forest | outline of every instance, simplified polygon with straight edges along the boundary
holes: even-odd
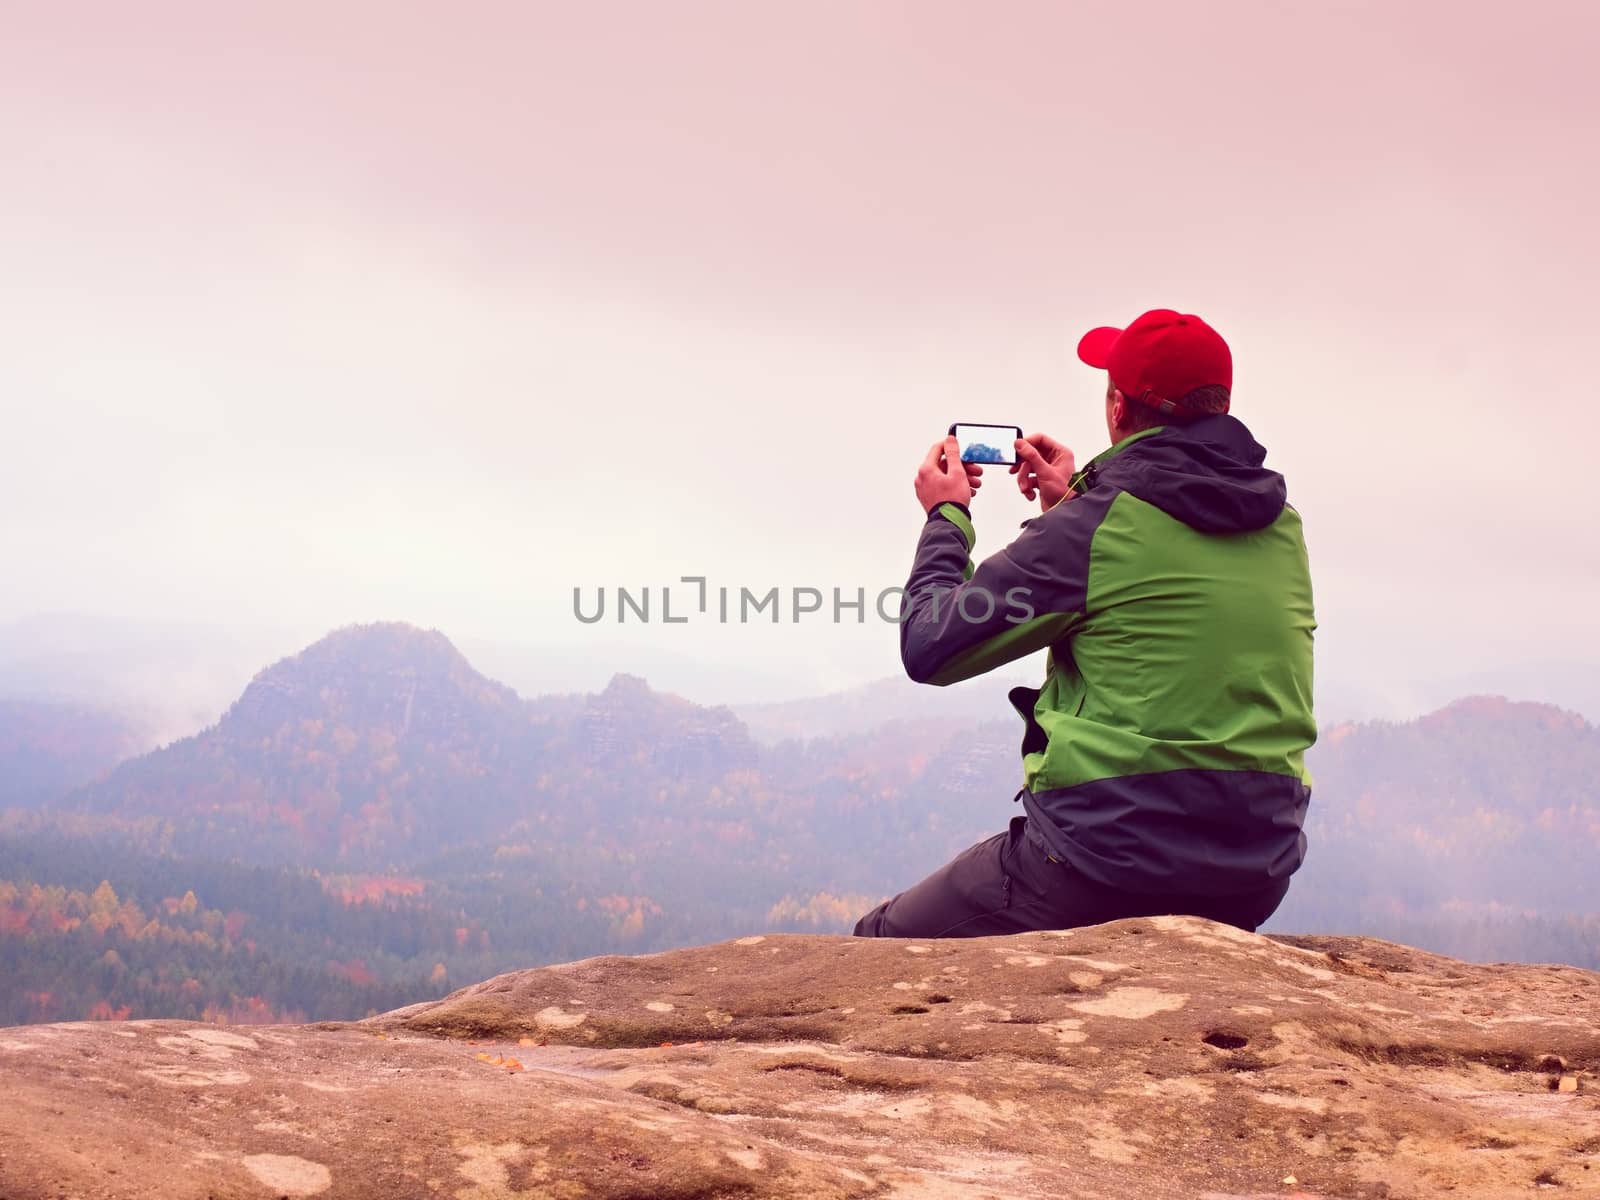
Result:
[[[352,1019],[438,996],[503,971],[607,953],[632,953],[738,936],[755,930],[845,933],[875,897],[821,891],[778,896],[753,886],[708,905],[705,880],[657,876],[646,894],[595,891],[554,872],[555,863],[523,852],[501,857],[498,870],[484,871],[474,855],[462,851],[430,863],[427,876],[328,875],[312,869],[256,866],[130,852],[91,838],[45,835],[0,841],[0,1025],[52,1020],[169,1017],[235,1023]],[[1326,919],[1287,925],[1285,931],[1364,933],[1478,961],[1561,962],[1600,970],[1600,915],[1539,915],[1501,910],[1360,913],[1329,903]]]

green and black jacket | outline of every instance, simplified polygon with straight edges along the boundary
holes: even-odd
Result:
[[[1292,875],[1303,861],[1310,781],[1302,759],[1317,734],[1312,709],[1314,615],[1308,561],[1299,514],[1287,504],[1283,476],[1262,466],[1266,453],[1237,418],[1220,415],[1134,434],[1100,455],[1073,480],[1076,494],[1026,523],[1017,539],[973,568],[974,529],[967,510],[955,503],[936,506],[924,527],[907,587],[909,598],[901,629],[903,663],[911,679],[943,686],[1048,647],[1044,686],[1012,690],[1011,701],[1024,719],[1022,797],[1032,832],[1049,854],[1107,886],[1147,892],[1226,894]]]

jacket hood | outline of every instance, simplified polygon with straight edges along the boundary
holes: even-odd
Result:
[[[1263,466],[1266,452],[1240,420],[1229,415],[1222,414],[1202,418],[1184,426],[1167,426],[1131,444],[1102,464],[1100,478],[1138,497],[1197,530],[1207,533],[1243,533],[1268,527],[1277,519],[1287,502],[1284,476]]]

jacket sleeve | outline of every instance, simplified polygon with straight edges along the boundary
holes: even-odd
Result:
[[[1090,547],[1095,533],[1115,497],[1113,489],[1097,489],[1055,507],[1024,525],[1022,535],[974,568],[968,559],[976,537],[965,508],[946,503],[934,508],[923,528],[908,581],[901,623],[902,661],[910,679],[941,686],[978,675],[1050,645],[1071,633],[1083,618],[1087,604]]]

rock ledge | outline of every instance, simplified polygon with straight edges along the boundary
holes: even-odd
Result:
[[[429,1003],[357,1023],[227,1029],[172,1021],[0,1028],[0,1198],[117,1197],[625,1198],[992,1198],[1507,1197],[1547,1188],[1600,1197],[1600,975],[1566,967],[1468,964],[1368,938],[1264,938],[1193,918],[1149,918],[1053,933],[935,942],[771,935],[642,957],[607,957],[504,975]]]

